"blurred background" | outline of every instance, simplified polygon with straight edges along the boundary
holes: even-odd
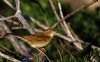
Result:
[[[66,21],[70,22],[71,27],[79,37],[81,39],[85,41],[86,42],[90,42],[92,44],[100,47],[100,0],[98,2],[94,4],[87,8],[80,11],[76,14],[67,20]],[[85,51],[81,52],[77,52],[77,54],[74,50],[74,53],[72,48],[71,50],[72,46],[71,48],[68,46],[70,44],[62,42],[62,39],[59,40],[57,37],[54,37],[53,42],[45,47],[47,51],[46,53],[47,55],[50,59],[51,60],[55,62],[68,62],[66,61],[71,62],[89,62],[89,54],[87,54],[91,52],[91,50],[88,52]],[[40,6],[35,2],[35,3],[30,0],[20,0],[21,2],[21,8],[22,12],[26,15],[31,16],[38,20],[44,24],[48,26],[52,26],[57,20],[53,13],[53,12],[48,0],[39,0],[39,2],[41,6]],[[84,5],[87,4],[93,0],[60,0],[60,1],[62,5],[62,9],[64,16],[78,8],[79,8]],[[3,0],[0,0],[0,15],[6,16],[10,16],[14,14],[15,12],[15,10],[11,9],[8,5],[3,2]],[[0,43],[7,47],[12,51],[13,51],[13,50],[12,46],[8,42],[8,40],[1,39],[3,40],[0,40]],[[20,30],[17,30],[17,33],[16,35],[20,35],[27,34],[27,32],[22,30],[23,31],[18,32]],[[61,27],[59,26],[55,29],[59,32],[63,34],[65,34]],[[26,20],[30,23],[31,23],[32,27],[35,28],[42,29],[39,27],[35,24],[30,22],[30,20]],[[53,1],[55,5],[56,9],[58,12],[59,14],[59,10],[57,6],[57,2],[58,1],[54,0]],[[92,51],[97,57],[98,58],[100,58],[100,56],[99,52],[95,51],[96,52]],[[16,0],[7,0],[14,6],[15,6],[15,2],[14,1]],[[1,58],[0,57],[1,61],[5,62],[9,62],[9,61],[3,58]],[[20,59],[20,55],[16,57],[21,60],[22,60],[22,56]],[[45,10],[45,14],[42,10],[43,8],[44,12]],[[5,43],[3,42],[2,41],[5,41]],[[42,9],[41,9],[40,7],[42,7]],[[63,46],[61,45],[62,43],[63,45]],[[61,57],[60,55],[61,53]],[[99,59],[98,60],[99,62]]]

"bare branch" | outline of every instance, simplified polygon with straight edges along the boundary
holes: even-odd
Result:
[[[13,18],[17,18],[14,16],[8,16],[10,17],[0,18],[0,20],[8,20]],[[1,16],[1,15],[0,14],[0,16]]]
[[[5,3],[10,7],[15,10],[15,7],[7,0],[3,0],[4,4]]]
[[[56,10],[52,1],[53,0],[49,0],[51,6],[53,10],[55,17],[56,15],[57,20],[60,20],[60,18]]]
[[[22,62],[14,58],[4,54],[1,52],[0,51],[0,56],[13,62]]]

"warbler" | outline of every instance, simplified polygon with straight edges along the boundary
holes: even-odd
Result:
[[[39,32],[33,35],[29,35],[19,36],[15,36],[18,38],[26,42],[30,45],[35,48],[40,48],[45,46],[50,43],[55,34],[55,31],[52,31],[52,29],[48,29],[42,32]]]

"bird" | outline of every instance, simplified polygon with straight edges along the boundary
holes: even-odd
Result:
[[[47,30],[42,31],[44,32],[37,32],[36,34],[32,35],[28,35],[20,36],[16,36],[17,38],[26,42],[31,46],[34,48],[41,48],[49,44],[52,40],[56,32],[51,29],[47,29]]]

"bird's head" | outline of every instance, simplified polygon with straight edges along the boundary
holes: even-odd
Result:
[[[43,32],[43,33],[48,36],[53,37],[54,36],[56,32],[51,29],[48,29]]]

